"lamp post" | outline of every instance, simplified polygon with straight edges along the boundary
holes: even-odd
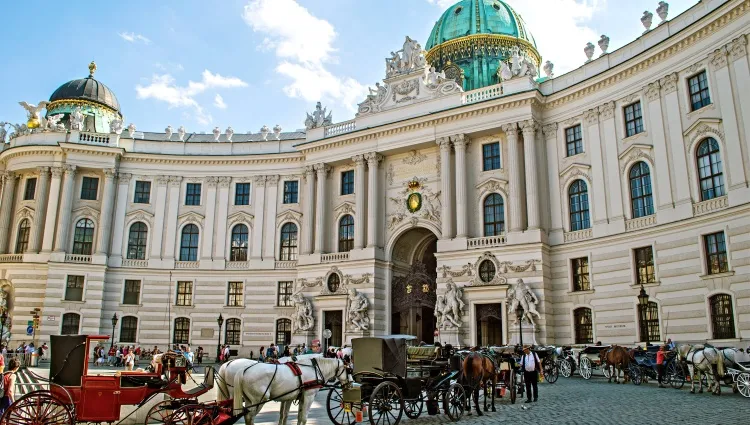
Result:
[[[8,316],[6,311],[3,311],[2,315],[0,315],[0,343],[4,342],[4,329]]]
[[[646,292],[644,288],[643,284],[641,284],[640,292],[637,297],[641,314],[641,323],[642,325],[641,330],[645,331],[646,349],[647,350],[650,343],[649,338],[649,333],[648,324],[646,320],[646,316],[649,300],[649,296]]]
[[[114,344],[115,328],[118,321],[118,318],[116,313],[114,313],[111,319],[112,327],[112,336],[110,349],[112,349]]]
[[[524,310],[520,303],[517,307],[515,312],[517,320],[519,324],[519,341],[521,349],[522,351],[523,349],[523,345],[522,324],[522,319],[524,314]]]
[[[224,321],[222,314],[220,313],[219,317],[217,319],[217,323],[219,327],[218,339],[217,346],[217,350],[216,359],[218,363],[221,352],[221,334],[222,328]]]

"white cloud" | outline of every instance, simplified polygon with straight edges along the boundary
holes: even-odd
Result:
[[[326,68],[327,64],[335,63],[335,49],[333,44],[337,35],[333,26],[327,21],[316,17],[294,0],[253,0],[245,6],[243,17],[246,23],[256,32],[263,33],[264,37],[257,49],[264,51],[274,51],[279,61],[276,71],[291,79],[291,83],[284,87],[284,92],[291,97],[302,98],[308,101],[330,100],[340,104],[353,111],[357,102],[366,94],[366,87],[352,78],[336,76]]]
[[[129,32],[123,32],[117,34],[124,40],[133,43],[138,42],[142,42],[145,44],[150,44],[151,40],[144,36],[140,34],[137,34],[133,32],[127,33]]]
[[[206,114],[200,103],[196,100],[196,96],[210,89],[224,89],[246,87],[247,83],[236,77],[225,77],[219,74],[214,74],[207,70],[203,70],[202,77],[200,82],[188,81],[187,86],[179,86],[170,74],[153,75],[150,84],[144,86],[140,84],[136,85],[137,99],[154,99],[168,103],[170,107],[185,108],[192,108],[195,112],[195,119],[202,124],[207,124],[211,122],[212,118],[210,114]]]
[[[224,102],[223,98],[220,94],[216,94],[215,98],[214,99],[214,106],[220,109],[226,109],[228,105]]]
[[[457,0],[427,0],[428,2],[429,3],[434,4],[442,8],[446,8],[450,6],[451,6],[457,2]]]

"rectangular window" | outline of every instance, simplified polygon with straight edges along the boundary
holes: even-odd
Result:
[[[298,203],[298,181],[285,181],[284,185],[283,204],[294,204]]]
[[[99,179],[94,177],[83,177],[82,183],[81,196],[81,200],[96,200],[98,191]]]
[[[573,156],[578,154],[583,153],[582,134],[582,129],[581,124],[565,129],[566,139],[566,144],[567,156]]]
[[[177,284],[177,291],[176,306],[188,306],[192,305],[192,292],[193,286],[192,282],[188,281],[179,281]]]
[[[67,279],[65,295],[65,301],[82,301],[84,284],[84,276],[68,275]]]
[[[250,183],[237,183],[235,186],[235,205],[250,205]]]
[[[691,110],[694,111],[711,104],[711,102],[707,80],[707,76],[706,71],[704,71],[688,79],[691,106]]]
[[[626,137],[628,137],[644,132],[641,105],[640,101],[632,104],[625,107],[624,109],[626,132]]]
[[[278,282],[277,306],[282,307],[289,307],[293,306],[292,297],[293,286],[293,282],[290,281]]]
[[[726,248],[725,236],[724,232],[719,232],[712,234],[704,235],[704,244],[707,267],[707,274],[713,274],[728,272],[728,260]]]
[[[145,204],[150,204],[151,181],[136,181],[135,186],[134,203]]]
[[[187,183],[186,188],[186,192],[185,205],[192,205],[196,206],[200,205],[201,197],[201,183]]]
[[[26,184],[24,194],[24,200],[33,200],[35,197],[35,192],[37,180],[37,178],[29,178],[26,180]]]
[[[636,270],[637,284],[648,284],[656,282],[654,262],[653,249],[650,245],[647,247],[639,248],[634,251]]]
[[[341,195],[348,195],[354,193],[354,173],[355,172],[352,170],[341,172]]]
[[[138,305],[140,296],[141,280],[126,280],[125,285],[123,299],[123,304],[134,305]]]
[[[487,171],[499,169],[501,168],[500,147],[499,141],[494,143],[490,143],[482,146],[483,162],[483,171]]]
[[[241,307],[243,304],[243,282],[228,282],[228,290],[227,307]]]
[[[590,286],[588,257],[580,257],[572,260],[573,287],[573,291],[587,291],[591,289]]]

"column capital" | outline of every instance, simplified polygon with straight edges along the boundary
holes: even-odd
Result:
[[[378,163],[382,161],[384,157],[380,154],[376,152],[371,152],[364,155],[364,156],[370,168],[377,167]]]
[[[228,176],[221,176],[223,177],[219,177],[219,186],[222,188],[226,188],[230,186],[232,178]]]
[[[178,186],[180,185],[183,178],[182,176],[168,176],[168,181],[170,186]]]
[[[460,148],[464,149],[470,144],[470,140],[469,139],[465,134],[461,133],[453,136],[450,136],[450,140],[452,141],[454,148],[458,149]]]
[[[314,166],[312,165],[306,165],[304,169],[304,173],[310,175],[314,174],[315,170]]]
[[[502,131],[509,137],[517,137],[518,133],[518,125],[515,123],[509,123],[501,126]]]
[[[132,177],[132,174],[130,173],[119,173],[118,179],[121,185],[122,184],[128,184],[130,181]]]
[[[112,168],[108,168],[103,170],[106,179],[116,179],[118,174],[116,169]]]
[[[598,107],[599,114],[601,119],[604,120],[612,119],[614,116],[615,104],[614,100],[603,104]]]
[[[62,167],[66,175],[69,175],[74,176],[76,172],[77,167],[75,165],[71,165],[67,164]]]
[[[436,139],[436,144],[438,144],[441,150],[450,149],[450,138],[447,136],[443,136],[445,137],[440,137]]]
[[[677,73],[671,73],[662,78],[659,82],[662,89],[664,95],[667,95],[676,91],[677,91],[677,83],[679,79]]]
[[[598,124],[599,120],[598,112],[597,108],[586,110],[583,115],[584,119],[584,120],[588,126]]]
[[[0,178],[2,178],[4,180],[15,177],[16,176],[15,172],[6,170],[1,172],[0,173]]]
[[[726,47],[730,54],[733,61],[743,58],[747,55],[747,38],[744,34],[736,38],[731,41]]]
[[[726,47],[722,47],[713,51],[709,56],[709,61],[713,69],[717,70],[727,66],[728,62],[727,56],[728,54]]]
[[[556,123],[550,123],[552,124],[548,124],[544,125],[542,130],[545,138],[547,140],[555,138],[557,134],[558,124]]]
[[[527,134],[533,137],[533,136],[537,129],[537,121],[532,118],[532,119],[521,121],[518,125],[520,128],[525,138]]]
[[[277,186],[279,181],[280,177],[279,175],[268,175],[270,176],[266,176],[266,181],[268,185],[273,186]]]
[[[40,176],[49,173],[50,169],[50,167],[44,166],[39,166],[41,167],[37,167],[37,170],[40,175]]]
[[[356,155],[351,158],[355,165],[359,167],[360,166],[364,166],[365,162],[365,156],[362,154],[358,155]]]
[[[62,167],[51,167],[50,169],[52,177],[60,178],[62,176],[63,172],[64,171]]]
[[[330,172],[332,168],[328,165],[324,163],[319,163],[314,165],[315,170],[318,176],[320,177],[327,176]]]
[[[206,177],[204,181],[208,187],[216,187],[218,182],[218,177],[208,176],[210,177]]]
[[[157,185],[162,186],[166,185],[172,181],[172,177],[168,176],[157,176],[155,180],[156,180]]]
[[[253,176],[253,182],[256,187],[265,187],[266,181],[266,176],[262,175],[256,175],[258,176]]]
[[[660,98],[661,94],[660,86],[660,82],[658,80],[648,84],[648,85],[643,88],[645,94],[649,102],[657,101]]]

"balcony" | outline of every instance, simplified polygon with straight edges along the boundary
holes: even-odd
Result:
[[[572,232],[565,232],[564,237],[564,242],[573,242],[587,239],[592,238],[593,232],[591,228]]]
[[[625,221],[625,225],[626,231],[632,231],[652,226],[656,224],[656,215],[651,215],[643,217],[627,220]]]
[[[339,253],[321,254],[321,263],[331,263],[349,260],[349,252],[343,252]]]
[[[236,270],[247,269],[249,268],[249,263],[246,261],[230,261],[226,262],[226,269]]]
[[[706,214],[716,210],[728,207],[728,200],[727,196],[724,196],[712,199],[693,204],[693,214],[696,216]]]
[[[122,267],[139,268],[147,268],[148,266],[148,260],[127,259],[123,259],[122,263]]]
[[[462,103],[465,105],[479,102],[500,97],[502,96],[501,84],[491,86],[482,88],[470,91],[464,93],[462,97]]]
[[[297,261],[276,261],[275,264],[275,269],[295,269],[297,266]]]
[[[468,239],[468,249],[478,249],[495,247],[505,245],[506,243],[506,238],[505,234],[500,234],[502,235],[473,238]]]
[[[178,269],[198,269],[199,267],[199,261],[176,261],[175,264],[175,268]]]
[[[92,256],[90,255],[74,254],[66,254],[65,257],[65,262],[68,263],[73,263],[90,264],[92,260]]]
[[[350,132],[354,131],[356,128],[356,124],[355,120],[348,121],[326,127],[325,126],[324,137],[329,137]]]
[[[4,254],[0,255],[0,263],[7,263],[22,262],[23,254]]]

